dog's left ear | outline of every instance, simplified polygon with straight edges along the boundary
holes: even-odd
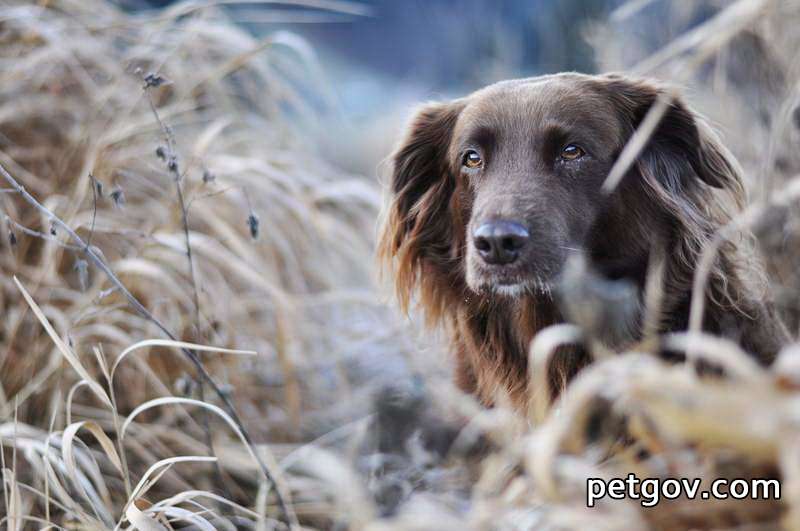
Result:
[[[639,127],[647,114],[659,97],[668,98],[666,110],[637,161],[645,171],[654,171],[667,181],[662,184],[670,188],[686,186],[687,173],[692,173],[703,182],[710,186],[729,190],[738,196],[743,188],[739,169],[733,157],[702,118],[688,108],[683,100],[655,82],[629,78],[617,75],[602,76],[602,88],[615,104],[624,123],[630,128],[629,134]]]

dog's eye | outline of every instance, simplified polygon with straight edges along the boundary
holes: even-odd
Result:
[[[563,160],[570,161],[577,160],[585,155],[585,151],[580,147],[574,144],[570,144],[564,147],[560,155]]]
[[[462,165],[468,168],[472,169],[480,167],[484,163],[480,155],[477,151],[473,150],[467,150],[463,156]]]

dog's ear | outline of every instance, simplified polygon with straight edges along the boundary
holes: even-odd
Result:
[[[402,239],[414,230],[420,221],[422,199],[433,190],[442,187],[448,179],[449,165],[446,157],[456,119],[464,105],[459,102],[428,104],[417,111],[408,129],[405,137],[393,157],[393,169],[391,187],[398,218],[402,225],[395,241],[395,248],[399,247]]]
[[[431,265],[446,263],[452,244],[451,234],[453,227],[448,211],[456,180],[446,157],[456,121],[465,104],[461,99],[452,102],[428,104],[418,110],[411,123],[403,140],[394,155],[390,188],[392,197],[385,219],[379,246],[379,254],[384,261],[394,266],[397,290],[402,304],[407,302],[416,283],[417,276],[425,264]]]
[[[637,164],[643,172],[659,175],[664,186],[671,190],[683,188],[690,184],[685,180],[695,176],[709,186],[729,190],[738,200],[743,192],[740,171],[733,157],[702,118],[690,110],[683,100],[672,92],[654,82],[629,78],[617,75],[608,75],[603,78],[603,87],[614,103],[626,126],[630,128],[629,134],[639,127],[650,109],[661,98],[665,99],[667,107],[646,145],[638,157]]]

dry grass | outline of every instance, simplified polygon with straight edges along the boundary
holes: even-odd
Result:
[[[210,2],[185,2],[156,16],[132,17],[99,0],[56,0],[35,5],[13,1],[0,8],[0,164],[36,198],[91,245],[136,298],[176,337],[191,344],[242,418],[242,426],[196,374],[177,342],[167,340],[153,321],[143,317],[53,222],[15,193],[0,193],[6,220],[2,225],[0,306],[5,316],[0,338],[0,432],[6,528],[279,529],[286,526],[327,529],[800,529],[800,357],[800,344],[787,348],[770,370],[758,368],[734,344],[703,336],[675,336],[675,344],[727,368],[729,379],[699,379],[690,366],[668,366],[644,352],[607,357],[583,372],[552,411],[535,401],[528,424],[502,408],[484,412],[448,385],[446,357],[436,346],[423,348],[390,309],[373,282],[372,248],[381,192],[373,180],[342,174],[317,157],[294,123],[314,119],[313,97],[320,82],[312,51],[291,34],[277,33],[260,42],[238,29]],[[754,204],[737,223],[757,230],[773,276],[769,288],[798,327],[798,223],[800,120],[796,114],[800,7],[795,2],[739,1],[710,22],[649,57],[625,57],[647,47],[622,30],[647,2],[633,2],[592,34],[607,68],[631,68],[691,85],[690,99],[719,123],[747,171]],[[676,500],[645,510],[636,501],[602,501],[592,510],[585,506],[586,477],[625,477],[631,471],[642,477],[780,477],[783,499],[770,502]],[[531,349],[532,379],[557,345],[575,336],[573,328],[557,327],[540,336]],[[288,515],[281,512],[275,490],[256,461],[264,461],[288,504]],[[169,82],[144,89],[148,73],[159,74]],[[350,4],[324,1],[312,4],[352,12]],[[633,443],[616,445],[623,428]],[[243,429],[256,441],[248,446]]]

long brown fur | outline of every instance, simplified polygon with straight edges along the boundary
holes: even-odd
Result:
[[[472,211],[473,191],[447,157],[460,114],[475,95],[455,101],[425,105],[416,115],[393,158],[391,198],[379,244],[379,255],[393,273],[397,295],[404,310],[415,300],[422,307],[429,325],[446,327],[456,361],[456,381],[463,390],[477,395],[485,404],[492,404],[499,393],[507,393],[519,408],[527,402],[527,350],[532,339],[542,328],[566,320],[553,298],[535,292],[511,299],[469,289],[466,280],[467,227]],[[594,229],[601,248],[604,238],[627,242],[619,257],[630,262],[630,278],[643,290],[647,265],[641,257],[652,257],[654,241],[664,245],[663,294],[658,333],[687,329],[691,288],[699,256],[715,233],[746,200],[741,178],[734,160],[706,125],[680,100],[672,101],[667,112],[614,195],[612,204]],[[746,282],[752,263],[741,244],[727,243],[721,247],[708,283],[704,330],[733,337],[762,363],[770,363],[786,336],[770,308]],[[616,112],[606,120],[623,125],[615,130],[620,149],[631,136],[664,88],[654,82],[617,76],[589,76],[566,74],[538,79],[563,85],[585,99],[605,98]],[[591,359],[581,346],[559,352],[550,368],[551,393],[556,394]],[[531,81],[504,82],[513,88]],[[544,95],[538,105],[552,104]]]

